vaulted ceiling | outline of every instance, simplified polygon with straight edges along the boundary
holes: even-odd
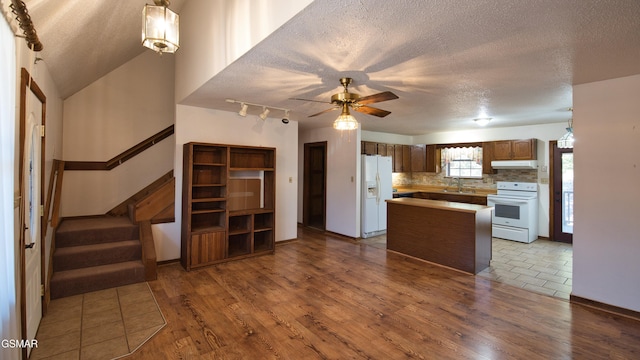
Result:
[[[301,129],[330,126],[338,113],[334,111],[312,118],[307,116],[326,109],[331,95],[342,90],[338,78],[346,76],[355,79],[350,90],[364,96],[383,91],[393,91],[400,98],[372,105],[393,112],[384,118],[354,113],[364,130],[413,135],[433,132],[476,128],[472,120],[484,114],[494,119],[488,126],[499,127],[564,122],[571,118],[572,85],[631,75],[640,73],[640,0],[540,0],[536,1],[476,0],[368,0],[364,1],[316,0],[306,8],[184,100],[184,104],[238,112],[240,106],[224,102],[228,98],[290,109],[292,119],[298,121]],[[140,16],[145,0],[92,1],[74,0],[26,0],[28,7],[45,48],[42,54],[63,96],[69,96],[145,50],[140,44]],[[178,11],[191,0],[173,0],[170,7]],[[289,99],[296,97],[316,100],[308,102]],[[273,116],[283,115],[274,111]]]

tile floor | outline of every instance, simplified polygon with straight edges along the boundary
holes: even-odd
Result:
[[[54,300],[50,303],[47,315],[43,317],[37,334],[38,346],[31,353],[30,360],[39,359],[112,359],[127,355],[134,351],[162,328],[166,322],[147,283],[138,283]]]
[[[492,259],[489,267],[477,275],[522,288],[560,298],[569,299],[572,286],[572,245],[540,239],[528,244],[495,238],[492,240]],[[362,240],[359,242],[386,250],[386,234]]]

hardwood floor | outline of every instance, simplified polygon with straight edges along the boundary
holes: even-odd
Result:
[[[640,322],[594,310],[559,299],[436,266],[370,246],[336,238],[313,230],[299,229],[299,240],[277,246],[275,254],[216,265],[187,273],[177,263],[158,267],[158,280],[149,283],[167,320],[167,326],[128,359],[338,359],[357,358],[380,359],[416,358],[421,359],[583,359],[605,358],[640,359]]]

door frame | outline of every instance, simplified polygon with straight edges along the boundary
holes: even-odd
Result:
[[[555,165],[554,158],[555,151],[557,147],[557,140],[551,140],[549,143],[549,237],[551,241],[566,242],[556,238],[555,233],[555,219],[556,215],[555,208],[555,201],[554,197],[555,189],[555,176],[554,169]]]
[[[26,142],[27,94],[26,89],[29,88],[34,96],[41,102],[41,125],[44,129],[46,122],[46,97],[41,89],[25,68],[21,68],[20,103],[19,117],[20,115],[18,176],[20,196],[24,196],[25,186],[24,172],[25,164],[25,151],[24,147]],[[25,267],[26,255],[25,247],[26,245],[25,232],[24,199],[21,198],[19,210],[19,221],[18,225],[19,237],[20,261],[20,289],[21,331],[23,339],[27,339],[27,315],[26,292],[26,271]],[[44,235],[47,224],[47,216],[40,216],[40,260],[41,286],[45,285],[45,254],[46,252]],[[40,146],[40,205],[44,205],[45,163],[45,155],[46,151],[45,142],[45,136],[42,134]],[[41,303],[43,316],[46,312],[46,305],[43,295],[42,299]],[[27,348],[23,347],[22,352],[25,359],[27,358]]]
[[[323,149],[324,155],[323,174],[324,172],[323,187],[323,229],[326,229],[326,205],[327,199],[326,195],[327,183],[327,141],[321,141],[323,142],[304,143],[303,176],[303,219],[302,226],[309,226],[309,215],[310,211],[308,210],[310,194],[309,195],[310,179],[309,172],[310,174],[309,154],[312,147],[319,147]]]

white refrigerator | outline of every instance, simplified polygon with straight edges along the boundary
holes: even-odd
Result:
[[[366,238],[386,233],[387,217],[387,205],[385,200],[392,198],[392,161],[391,157],[376,155],[362,155],[362,174],[361,219],[361,237]]]

